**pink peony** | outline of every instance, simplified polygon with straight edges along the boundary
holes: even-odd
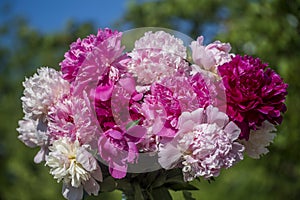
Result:
[[[122,33],[117,34],[112,36],[107,39],[93,48],[93,51],[87,55],[85,60],[82,64],[80,68],[80,72],[77,74],[76,78],[72,84],[74,87],[74,94],[78,95],[84,90],[86,90],[88,94],[98,86],[101,84],[102,86],[111,84],[119,80],[120,76],[125,73],[125,68],[129,59],[127,55],[123,53],[123,49],[125,48],[121,46]]]
[[[109,78],[107,74],[103,78],[100,84],[97,86],[92,95],[94,97],[95,105],[95,109],[96,113],[100,126],[104,132],[116,125],[120,126],[123,129],[125,129],[126,125],[132,121],[141,120],[140,123],[143,121],[143,117],[140,113],[140,106],[138,102],[143,98],[143,94],[138,93],[135,89],[135,82],[133,78],[129,76],[122,78],[117,82],[113,83]]]
[[[222,94],[221,89],[218,84],[218,82],[214,76],[209,76],[208,74],[200,73],[198,72],[189,78],[189,84],[193,89],[193,90],[196,94],[198,102],[198,107],[204,108],[210,105],[218,106],[218,101],[220,100],[218,96]]]
[[[192,77],[180,76],[174,76],[172,77],[167,77],[162,80],[160,84],[167,88],[169,90],[173,93],[173,97],[177,99],[180,105],[181,111],[181,112],[188,111],[192,111],[200,107],[204,104],[200,104],[200,103],[199,99],[203,97],[199,96],[198,97],[196,90],[202,90],[205,85],[205,83],[200,86],[201,85],[193,84],[198,80],[194,81]],[[205,93],[206,91],[202,92]]]
[[[126,176],[128,164],[132,163],[136,163],[138,158],[138,150],[136,144],[141,141],[146,131],[145,127],[137,126],[129,128],[126,132],[117,127],[108,130],[101,135],[98,141],[99,154],[104,161],[108,163],[109,169],[110,174],[115,178],[120,179]]]
[[[182,112],[186,111],[190,112],[199,108],[204,108],[211,104],[216,104],[217,90],[214,82],[210,79],[199,73],[197,73],[191,77],[177,76],[163,78],[160,83],[153,83],[150,90],[150,94],[147,94],[141,109],[142,114],[145,116],[144,124],[148,129],[148,133],[150,136],[155,135],[166,137],[171,137],[175,136],[178,119]]]
[[[183,172],[185,181],[190,181],[197,177],[202,176],[206,178],[214,177],[218,176],[222,168],[228,168],[243,158],[244,146],[235,141],[239,138],[240,129],[232,122],[230,122],[228,117],[225,113],[221,112],[216,108],[210,105],[206,109],[200,108],[192,112],[183,112],[179,119],[178,126],[178,133],[172,142],[160,146],[159,154],[159,162],[163,168],[170,169],[179,166],[183,166]]]
[[[222,78],[225,89],[226,87],[227,105],[227,113],[229,116],[242,130],[240,137],[241,138],[249,139],[250,129],[255,130],[262,125],[262,122],[266,120],[273,124],[280,124],[282,121],[281,113],[286,112],[286,107],[284,103],[287,92],[287,84],[284,83],[281,77],[270,68],[266,68],[267,64],[262,63],[258,58],[253,58],[249,56],[241,56],[237,55],[229,62],[218,67],[219,73]]]
[[[145,126],[151,127],[152,134],[164,137],[174,137],[176,130],[177,122],[179,117],[181,113],[181,109],[180,104],[178,100],[172,91],[167,87],[157,83],[152,85],[150,90],[151,94],[147,95],[146,96],[142,105],[142,112],[146,119]]]
[[[57,138],[66,137],[70,138],[73,141],[78,140],[82,144],[89,144],[96,149],[97,147],[96,141],[99,133],[98,122],[95,115],[94,111],[91,106],[88,98],[86,93],[83,93],[83,98],[76,96],[70,96],[67,98],[63,99],[51,108],[49,112],[48,121],[49,119],[48,125],[49,135],[53,141],[57,139]]]
[[[201,36],[197,38],[197,41],[193,41],[190,46],[192,50],[192,58],[195,64],[204,69],[209,71],[216,72],[217,66],[221,65],[231,60],[231,55],[234,55],[229,53],[231,49],[231,47],[229,43],[221,43],[220,41],[216,41],[206,46],[203,45],[204,36]]]

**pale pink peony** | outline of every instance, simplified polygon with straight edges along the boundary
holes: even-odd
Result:
[[[128,65],[128,71],[133,74],[133,76],[137,78],[138,83],[145,84],[145,85],[153,83],[153,82],[162,80],[163,78],[175,75],[177,73],[185,73],[189,68],[189,64],[185,61],[186,57],[186,47],[184,47],[182,40],[178,39],[171,35],[162,31],[159,31],[154,33],[150,32],[146,32],[143,37],[136,41],[133,51],[128,55],[132,58]]]
[[[182,40],[178,38],[176,38],[172,35],[163,31],[158,31],[154,33],[150,31],[145,33],[143,37],[136,41],[135,44],[134,48],[135,50],[146,49],[151,49],[153,50],[158,49],[163,52],[167,52],[178,56],[182,58],[186,58],[187,56],[186,48],[184,45]]]
[[[24,95],[25,96],[21,97],[23,110],[27,117],[35,120],[40,119],[44,121],[49,111],[49,107],[55,104],[60,99],[69,94],[70,90],[69,83],[63,79],[61,73],[51,68],[45,67],[41,67],[43,68],[38,69],[36,74],[31,77],[23,82],[24,90]]]
[[[39,152],[35,155],[34,161],[35,163],[39,163],[45,160],[45,157],[48,152],[48,134],[49,136],[47,129],[48,128],[47,123],[46,123],[39,119],[38,120],[34,120],[29,118],[25,116],[22,120],[19,120],[19,128],[18,126],[17,130],[19,133],[18,139],[19,139],[26,145],[32,148],[37,147],[41,147]]]
[[[159,154],[159,162],[163,168],[168,169],[178,166],[183,167],[182,171],[183,171],[185,181],[190,181],[197,177],[201,176],[205,178],[215,177],[218,176],[222,168],[228,168],[243,158],[244,146],[235,141],[239,138],[240,129],[232,122],[229,122],[228,116],[214,107],[208,106],[206,109],[200,108],[192,112],[185,112],[180,116],[178,124],[178,133],[172,142],[160,146]]]
[[[230,54],[231,47],[229,43],[221,43],[220,41],[216,41],[206,46],[203,45],[204,36],[201,36],[197,38],[197,41],[193,41],[190,46],[192,50],[192,58],[195,64],[204,69],[209,71],[216,72],[217,72],[217,66],[221,65],[231,60],[231,56],[234,54]]]

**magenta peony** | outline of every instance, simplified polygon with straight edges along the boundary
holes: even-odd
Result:
[[[100,136],[98,142],[98,146],[99,154],[104,161],[106,161],[109,167],[109,172],[113,177],[118,179],[123,178],[126,176],[128,164],[132,163],[136,163],[138,158],[138,149],[136,144],[142,140],[146,132],[145,128],[141,126],[136,126],[129,128],[126,132],[122,130],[118,127],[113,128],[108,130]]]
[[[70,81],[68,82],[73,82],[75,79],[78,73],[78,71],[84,61],[89,53],[93,51],[93,48],[112,36],[116,35],[119,33],[117,31],[113,31],[107,28],[103,30],[99,29],[97,35],[92,34],[86,38],[85,37],[82,41],[79,37],[76,42],[73,42],[70,46],[70,50],[66,52],[64,56],[65,58],[60,64],[64,79]]]
[[[260,59],[247,56],[238,56],[233,57],[231,61],[222,65],[218,68],[220,76],[222,77],[223,83],[226,89],[227,103],[227,113],[232,120],[240,127],[242,131],[239,137],[248,140],[250,132],[250,129],[255,130],[262,125],[262,122],[266,120],[273,124],[280,124],[282,121],[281,113],[286,112],[286,107],[284,103],[287,92],[287,84],[284,83],[282,79],[276,72],[269,68],[266,68],[267,64],[261,62]]]

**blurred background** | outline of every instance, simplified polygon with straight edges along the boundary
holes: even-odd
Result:
[[[198,199],[211,200],[228,199],[265,200],[300,199],[300,77],[300,0],[237,0],[233,1],[219,0],[139,0],[125,1],[121,0],[99,1],[95,0],[81,1],[77,0],[69,1],[53,0],[49,1],[29,0],[0,0],[0,157],[0,200],[32,200],[39,199],[43,200],[63,199],[61,192],[61,184],[57,184],[49,173],[49,169],[42,164],[37,165],[33,163],[33,157],[39,149],[30,149],[17,139],[18,134],[16,130],[19,121],[23,116],[20,99],[23,90],[22,83],[26,77],[32,76],[39,66],[48,66],[59,69],[58,63],[63,60],[64,52],[69,48],[69,44],[79,37],[83,38],[92,33],[96,33],[98,28],[108,27],[122,31],[138,27],[156,26],[174,29],[183,33],[195,39],[199,35],[205,35],[205,45],[215,40],[230,42],[233,48],[232,52],[251,55],[259,57],[280,74],[289,85],[287,101],[288,110],[284,117],[283,123],[278,129],[278,134],[270,149],[270,153],[258,160],[246,158],[235,166],[227,170],[223,170],[220,176],[210,184],[205,180],[193,183],[201,189],[192,193],[194,198]],[[98,199],[121,199],[120,192],[102,194]],[[182,199],[182,192],[172,192],[173,199]],[[97,199],[91,196],[86,199]]]

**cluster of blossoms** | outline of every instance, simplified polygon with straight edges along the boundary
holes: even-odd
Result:
[[[243,159],[244,153],[255,159],[268,152],[267,146],[272,142],[275,136],[276,126],[282,122],[282,114],[286,111],[285,100],[287,86],[278,74],[257,58],[230,53],[230,44],[217,41],[205,46],[201,35],[186,48],[182,40],[164,31],[148,32],[136,41],[133,50],[129,52],[124,51],[121,32],[106,29],[98,31],[97,35],[91,35],[84,39],[72,43],[69,51],[65,53],[65,59],[60,63],[61,71],[46,67],[39,68],[36,74],[24,82],[24,95],[21,99],[25,117],[19,121],[19,139],[28,146],[41,148],[34,160],[37,164],[43,161],[50,167],[50,172],[58,182],[63,182],[63,197],[73,200],[82,199],[84,190],[87,194],[98,195],[100,188],[99,183],[103,180],[101,168],[108,166],[108,171],[113,178],[122,180],[130,171],[130,166],[139,165],[141,153],[157,159],[157,163],[164,169],[182,168],[184,181],[191,181],[199,176],[208,179],[218,176],[222,168],[228,168]],[[188,56],[189,46],[192,53],[190,59]]]

